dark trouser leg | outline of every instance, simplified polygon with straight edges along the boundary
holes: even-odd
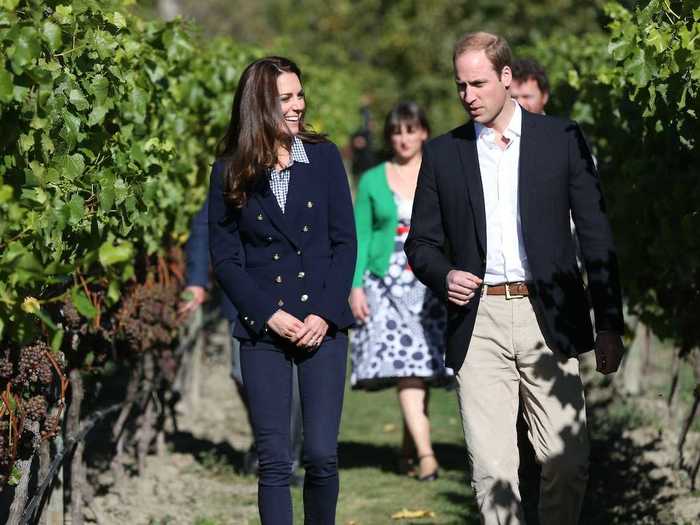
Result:
[[[303,460],[305,468],[304,497],[305,525],[334,525],[336,506],[339,488],[337,464],[337,443],[343,399],[348,343],[347,336],[339,332],[334,339],[327,339],[318,350],[298,362],[298,369],[304,428]]]
[[[244,407],[246,418],[250,427],[252,427],[249,404],[247,394],[243,383],[241,367],[240,350],[240,342],[232,336],[231,359],[230,376],[233,380],[237,391]],[[250,446],[248,451],[244,454],[242,466],[242,473],[248,475],[257,474],[258,463],[255,442],[253,441]],[[235,322],[231,322],[231,335],[235,326]]]
[[[243,343],[241,347],[241,362],[243,379],[248,397],[251,420],[259,461],[259,478],[258,503],[262,525],[292,525],[292,506],[289,485],[291,470],[290,443],[290,416],[292,392],[292,366],[290,358],[284,353],[263,345],[251,346]]]
[[[291,415],[291,426],[290,430],[291,438],[291,454],[293,465],[293,471],[301,465],[301,460],[303,441],[303,434],[302,429],[303,421],[301,407],[297,366],[294,364],[292,378],[293,376]]]

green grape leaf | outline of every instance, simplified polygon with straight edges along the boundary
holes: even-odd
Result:
[[[89,93],[95,97],[95,105],[104,105],[108,101],[109,93],[109,81],[103,74],[98,74],[93,77],[87,89]]]
[[[64,337],[64,331],[61,329],[56,329],[53,334],[51,341],[51,348],[53,352],[59,352],[62,346],[63,341]]]
[[[74,286],[71,290],[71,300],[78,312],[83,316],[90,320],[95,318],[97,314],[97,309],[79,286]]]
[[[71,155],[66,155],[57,157],[56,162],[56,167],[59,171],[62,177],[71,180],[78,179],[83,173],[85,169],[85,162],[83,157],[79,152]]]
[[[99,259],[101,264],[105,267],[111,266],[111,265],[127,261],[133,258],[133,247],[132,242],[124,241],[116,245],[109,241],[105,241],[99,248]]]
[[[43,27],[43,33],[44,37],[48,43],[51,51],[56,52],[61,48],[62,44],[62,32],[60,27],[49,20],[45,20]]]
[[[13,68],[17,73],[22,73],[26,67],[35,61],[39,57],[41,50],[40,40],[37,31],[32,27],[22,27],[19,32],[10,51],[9,56],[11,60]]]
[[[72,89],[69,94],[69,100],[72,105],[79,111],[83,111],[89,108],[89,103],[82,92],[78,89]]]
[[[98,105],[94,106],[88,117],[88,126],[94,126],[100,124],[102,124],[110,108],[102,105]]]
[[[127,24],[125,17],[119,12],[115,12],[110,15],[106,15],[105,17],[111,24],[120,29],[126,28]]]
[[[13,100],[13,95],[14,91],[13,86],[13,77],[11,72],[3,68],[4,69],[0,69],[0,102],[4,103],[8,103]]]
[[[76,194],[71,197],[71,198],[67,205],[69,213],[68,223],[72,225],[76,225],[83,219],[85,211],[84,200],[80,195]]]
[[[107,293],[107,297],[113,304],[117,303],[120,298],[121,294],[120,289],[119,282],[115,280],[110,282]]]
[[[68,5],[58,5],[55,10],[54,17],[60,24],[64,25],[73,23],[74,18],[72,6]]]
[[[19,0],[0,0],[0,7],[7,10],[12,12],[16,9],[19,4]]]

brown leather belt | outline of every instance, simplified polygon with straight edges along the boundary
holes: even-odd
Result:
[[[527,284],[523,281],[517,282],[505,283],[497,285],[484,285],[487,295],[497,295],[501,296],[505,295],[507,299],[518,297],[524,297],[529,295]]]

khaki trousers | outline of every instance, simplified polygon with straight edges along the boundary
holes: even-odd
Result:
[[[587,481],[589,449],[583,388],[580,380],[578,359],[564,356],[546,346],[530,301],[527,297],[507,299],[503,296],[483,295],[479,305],[474,330],[465,361],[457,375],[459,403],[468,455],[472,468],[472,486],[476,495],[483,525],[501,524],[516,525],[524,523],[518,480],[519,457],[516,430],[519,399],[523,400],[523,412],[529,428],[528,435],[543,471],[540,487],[539,513],[541,525],[577,525]]]

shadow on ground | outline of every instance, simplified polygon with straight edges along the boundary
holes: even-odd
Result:
[[[672,497],[660,495],[664,489],[673,483],[664,475],[651,475],[653,471],[658,471],[658,465],[644,459],[646,454],[661,447],[661,439],[658,435],[642,443],[637,443],[624,435],[624,431],[635,427],[625,416],[611,415],[611,397],[588,404],[588,409],[592,439],[590,477],[581,522],[586,525],[621,524],[662,524],[675,522],[670,512]]]
[[[203,458],[210,457],[219,462],[232,466],[237,473],[241,473],[243,465],[244,451],[238,450],[233,447],[227,442],[221,442],[215,443],[210,440],[198,438],[189,432],[183,431],[173,432],[168,434],[166,440],[169,446],[173,452],[188,454],[192,455],[201,463]]]

